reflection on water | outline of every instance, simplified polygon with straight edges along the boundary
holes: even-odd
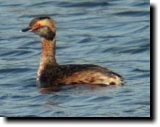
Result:
[[[17,0],[13,1],[7,0],[1,0],[0,3],[0,30],[0,86],[0,116],[75,116],[94,116],[117,117],[133,116],[146,117],[150,116],[150,54],[150,22],[150,14],[149,1],[145,0],[138,1],[136,0],[104,0],[100,1],[94,0],[83,1],[65,0]],[[35,84],[35,78],[37,69],[39,64],[40,50],[40,38],[30,33],[25,34],[18,31],[27,25],[32,18],[43,15],[48,15],[56,21],[57,27],[57,61],[62,64],[71,64],[89,63],[96,64],[107,67],[119,73],[125,78],[126,84],[122,87],[105,87],[95,90],[83,87],[69,88],[64,88],[64,90],[50,94],[40,94]]]

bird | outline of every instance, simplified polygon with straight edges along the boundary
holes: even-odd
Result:
[[[56,28],[55,21],[53,20],[48,16],[41,16],[32,19],[29,24],[26,28],[22,29],[22,32],[32,32],[41,37],[41,50],[42,48],[41,54],[41,58],[39,66],[37,73],[37,79],[36,77],[37,85],[42,91],[55,91],[61,88],[62,86],[67,85],[76,85],[80,84],[83,85],[87,84],[92,85],[99,85],[108,86],[112,85],[117,86],[123,85],[123,77],[119,74],[114,72],[107,68],[98,65],[92,64],[70,64],[62,65],[57,63],[56,58]]]

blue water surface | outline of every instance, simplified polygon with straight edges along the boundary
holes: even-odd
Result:
[[[80,0],[82,1],[70,0],[1,0],[0,3],[0,116],[19,116],[17,117],[26,116],[61,117],[91,117],[95,116],[100,117],[150,117],[150,8],[148,0]],[[54,92],[50,94],[41,94],[36,86],[36,74],[40,59],[41,47],[40,38],[32,33],[21,33],[20,30],[28,25],[31,19],[42,15],[47,15],[55,20],[57,27],[57,44],[56,55],[58,63],[63,64],[97,64],[109,68],[123,76],[125,80],[125,85],[121,87],[106,87],[95,89],[81,87],[77,87],[72,89],[65,89],[58,92]]]

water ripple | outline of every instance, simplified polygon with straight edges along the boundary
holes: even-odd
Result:
[[[100,7],[103,6],[107,6],[110,4],[106,1],[97,1],[99,2],[95,1],[91,1],[87,2],[61,2],[60,1],[59,6],[64,7],[80,7],[80,8],[84,7],[88,8],[89,7],[98,7],[96,6]]]
[[[89,100],[89,102],[96,102],[94,103],[99,102],[107,101],[111,99],[112,99],[112,97],[104,96],[102,97],[97,97]]]
[[[136,0],[103,0],[99,1],[95,0],[84,1],[64,0],[40,0],[36,1],[30,0],[25,1],[19,0],[12,1],[8,0],[0,0],[1,15],[0,34],[0,58],[0,102],[0,116],[14,116],[21,117],[25,116],[32,117],[36,116],[47,117],[79,117],[77,116],[86,117],[92,116],[103,117],[145,117],[150,115],[150,55],[150,3],[145,0],[138,1]],[[122,75],[125,81],[125,85],[121,87],[103,87],[95,89],[86,86],[78,87],[69,86],[63,87],[61,91],[48,94],[41,94],[36,85],[36,74],[40,59],[41,45],[39,37],[30,33],[23,33],[19,32],[22,28],[26,27],[31,19],[38,16],[43,16],[48,15],[56,21],[57,29],[57,34],[56,43],[57,41],[56,57],[59,64],[97,64],[108,68]]]
[[[115,13],[115,15],[120,16],[135,16],[133,17],[142,16],[149,16],[150,12],[149,14],[149,10],[148,12],[146,11],[123,11],[125,12],[121,12]]]

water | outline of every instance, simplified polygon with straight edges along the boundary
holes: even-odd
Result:
[[[92,116],[103,117],[150,117],[150,40],[150,9],[148,0],[103,0],[99,1],[95,0],[83,0],[81,1],[69,0],[13,0],[15,1],[6,0],[0,0],[0,63],[0,116],[48,116],[59,117],[64,116],[79,117],[77,116],[88,117]],[[42,15],[48,15],[56,21],[57,29],[57,61],[62,64],[72,64],[89,63],[96,64],[107,67],[120,74],[124,77],[126,84],[121,87],[105,87],[92,90],[93,89],[81,87],[69,89],[65,89],[51,94],[41,94],[36,86],[35,81],[36,74],[39,63],[41,49],[40,38],[32,33],[20,33],[19,31],[26,26],[27,26],[31,19]]]

